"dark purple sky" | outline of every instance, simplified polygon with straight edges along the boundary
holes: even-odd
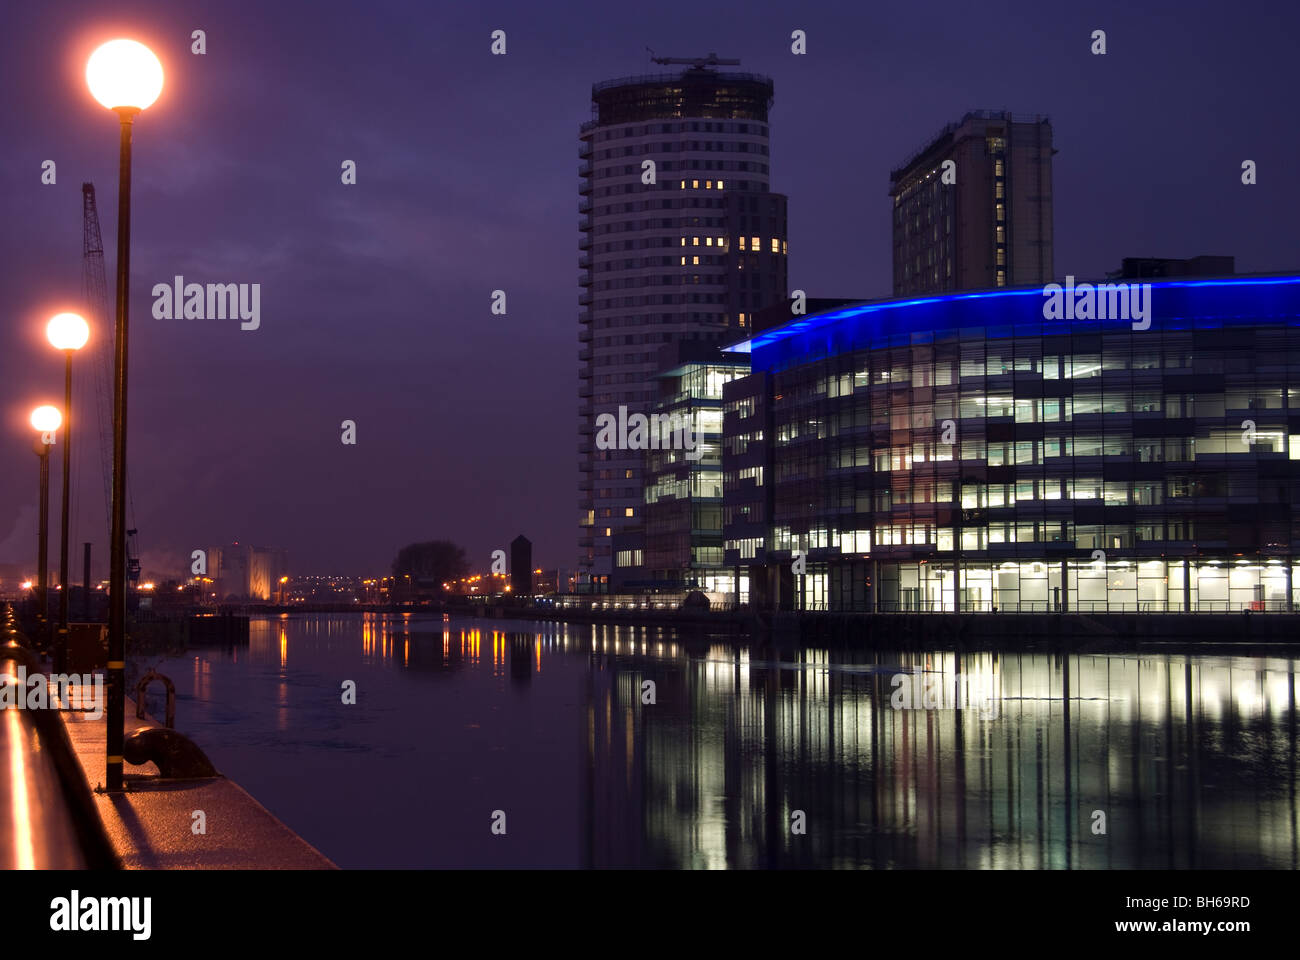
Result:
[[[129,438],[132,491],[146,572],[175,573],[192,548],[234,540],[287,547],[295,573],[377,573],[410,540],[447,537],[464,544],[478,567],[520,531],[533,538],[538,563],[571,566],[576,552],[577,126],[590,117],[591,82],[663,69],[648,63],[647,46],[668,57],[717,53],[774,78],[771,183],[789,196],[790,283],[814,296],[886,296],[890,278],[888,171],[939,128],[974,107],[1049,114],[1055,127],[1056,273],[1099,276],[1126,255],[1235,254],[1239,272],[1297,269],[1297,9],[1289,3],[1157,3],[937,3],[893,8],[839,3],[474,4],[97,2],[9,5],[0,28],[0,76],[9,118],[0,162],[3,429],[0,433],[0,563],[33,564],[36,472],[26,417],[37,401],[61,402],[61,364],[42,338],[46,318],[81,295],[81,181],[97,184],[112,293],[116,203],[116,119],[92,100],[83,85],[84,60],[99,41],[125,35],[147,42],[164,62],[166,88],[136,125]],[[261,330],[241,332],[237,321],[152,319],[150,287],[178,273],[195,282],[261,283]],[[97,442],[90,418],[74,449],[75,542],[95,541],[97,572],[106,569],[106,522]],[[508,316],[490,315],[490,291],[507,290]],[[1089,55],[1090,32],[1107,30],[1108,55]],[[1243,159],[1258,162],[1258,186],[1239,184]],[[507,31],[508,55],[490,56],[490,32]],[[808,55],[791,55],[789,34],[807,30]],[[340,184],[340,163],[357,161],[358,185]],[[191,30],[206,30],[207,55],[190,54]],[[357,422],[357,446],[339,443],[343,419]],[[57,185],[40,184],[42,161],[57,161]]]

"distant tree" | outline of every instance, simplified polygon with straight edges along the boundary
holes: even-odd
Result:
[[[392,574],[396,577],[410,576],[413,581],[431,581],[440,589],[442,583],[459,579],[469,573],[470,565],[463,548],[449,541],[437,540],[410,544],[401,549],[392,564]]]

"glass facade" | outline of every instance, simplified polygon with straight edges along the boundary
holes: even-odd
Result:
[[[681,426],[690,433],[692,450],[675,443],[645,452],[643,582],[661,588],[695,589],[731,595],[736,589],[736,580],[723,566],[723,482],[721,444],[723,428],[722,392],[726,384],[749,373],[745,359],[720,352],[715,345],[699,342],[680,345],[675,353],[682,362],[659,375],[660,397],[652,410],[663,422]]]
[[[896,611],[1110,611],[1139,612],[1291,610],[1299,600],[1297,506],[1300,501],[1300,278],[1151,284],[1151,315],[1144,321],[1044,321],[1042,290],[870,304],[805,319],[748,341],[753,369],[766,373],[770,428],[765,467],[771,501],[763,563],[790,568],[802,553],[804,569],[791,575],[780,605],[801,609]]]

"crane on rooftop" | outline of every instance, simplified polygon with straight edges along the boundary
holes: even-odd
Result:
[[[651,53],[652,62],[665,65],[688,65],[695,69],[704,69],[711,66],[726,65],[740,65],[740,59],[720,59],[715,52],[710,52],[706,57],[698,58],[655,57],[653,50],[646,49]]]

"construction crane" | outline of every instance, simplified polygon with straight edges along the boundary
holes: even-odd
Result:
[[[112,407],[111,382],[113,338],[102,334],[114,329],[108,311],[103,248],[94,185],[83,182],[83,293],[91,329],[101,333],[96,338],[96,355],[93,363],[104,499],[104,516],[109,517],[111,506],[112,449],[111,413]]]
[[[708,67],[722,65],[740,65],[740,59],[719,59],[716,53],[710,52],[707,57],[699,58],[686,58],[656,57],[650,49],[652,62],[665,65],[688,65],[695,69],[703,70]]]
[[[116,329],[108,309],[103,247],[94,184],[82,183],[83,205],[83,292],[90,329],[98,331],[96,355],[93,363],[105,510],[104,517],[108,518],[111,513],[112,481],[112,416],[113,404],[112,385],[114,338],[107,333]],[[134,570],[133,580],[139,578],[139,562],[132,548],[132,538],[128,537],[128,570]],[[111,536],[105,527],[105,542]]]

